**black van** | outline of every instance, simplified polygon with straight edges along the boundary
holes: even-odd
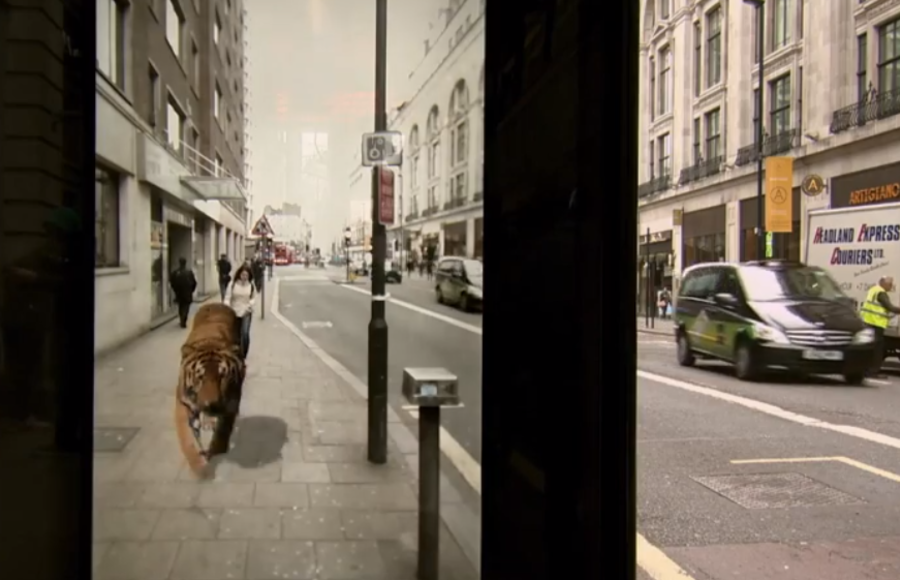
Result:
[[[716,263],[698,264],[685,270],[677,299],[674,318],[678,361],[683,366],[692,366],[697,357],[723,360],[734,364],[738,378],[753,381],[769,368],[788,369],[805,374],[841,374],[849,384],[861,384],[874,356],[875,334],[861,320],[853,305],[853,300],[846,296],[825,270],[795,262],[773,260],[742,263]]]

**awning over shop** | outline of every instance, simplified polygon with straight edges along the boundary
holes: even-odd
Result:
[[[245,190],[235,178],[225,177],[187,176],[182,176],[180,181],[194,192],[194,193],[205,201],[221,200],[228,201],[246,201],[247,197]]]

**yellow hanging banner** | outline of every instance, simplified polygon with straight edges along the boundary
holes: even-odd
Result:
[[[780,232],[791,233],[793,225],[792,191],[793,187],[793,157],[767,157],[765,161],[765,228],[767,232]]]

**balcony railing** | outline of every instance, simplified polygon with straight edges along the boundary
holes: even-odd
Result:
[[[418,211],[414,211],[407,215],[405,219],[407,222],[415,220],[419,218],[419,213]]]
[[[856,127],[860,127],[873,122],[900,114],[900,88],[878,94],[873,89],[864,100],[843,108],[834,111],[830,129],[831,134],[836,134]]]
[[[718,174],[721,172],[724,161],[724,156],[718,156],[707,160],[701,160],[694,164],[681,170],[679,181],[680,186],[686,184],[703,179],[710,176]]]
[[[483,200],[483,192],[476,192],[473,196],[473,200],[474,202],[478,202]]]
[[[671,176],[668,174],[664,174],[639,185],[638,194],[639,198],[647,197],[659,192],[667,190],[671,187]]]
[[[438,211],[438,207],[439,206],[435,205],[434,206],[430,206],[425,209],[422,213],[422,217],[425,218],[429,217],[437,213]]]
[[[798,139],[799,131],[796,129],[790,129],[771,136],[765,136],[763,139],[763,157],[777,155],[789,151],[798,145]],[[742,147],[738,150],[735,165],[742,166],[758,161],[757,145],[755,143]]]

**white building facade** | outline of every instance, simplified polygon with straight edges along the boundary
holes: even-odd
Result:
[[[404,139],[403,165],[397,173],[395,199],[396,215],[394,225],[388,229],[389,247],[422,253],[425,246],[435,246],[439,255],[481,257],[483,241],[483,196],[482,187],[484,64],[484,0],[453,0],[441,12],[445,19],[440,32],[428,41],[424,59],[411,76],[414,93],[391,114],[390,129],[402,132]],[[370,173],[358,180],[367,188],[371,188]]]
[[[811,209],[861,205],[900,200],[900,0],[832,0],[820,6],[818,0],[765,0],[764,9],[763,115],[757,110],[755,93],[760,89],[756,8],[743,0],[643,0],[640,63],[640,136],[638,273],[642,289],[677,288],[682,269],[702,261],[757,259],[757,186],[756,123],[763,118],[763,155],[794,158],[793,231],[773,234],[768,241],[769,257],[803,260],[806,213]],[[826,185],[822,192],[800,193],[800,184],[807,175],[823,176]]]

